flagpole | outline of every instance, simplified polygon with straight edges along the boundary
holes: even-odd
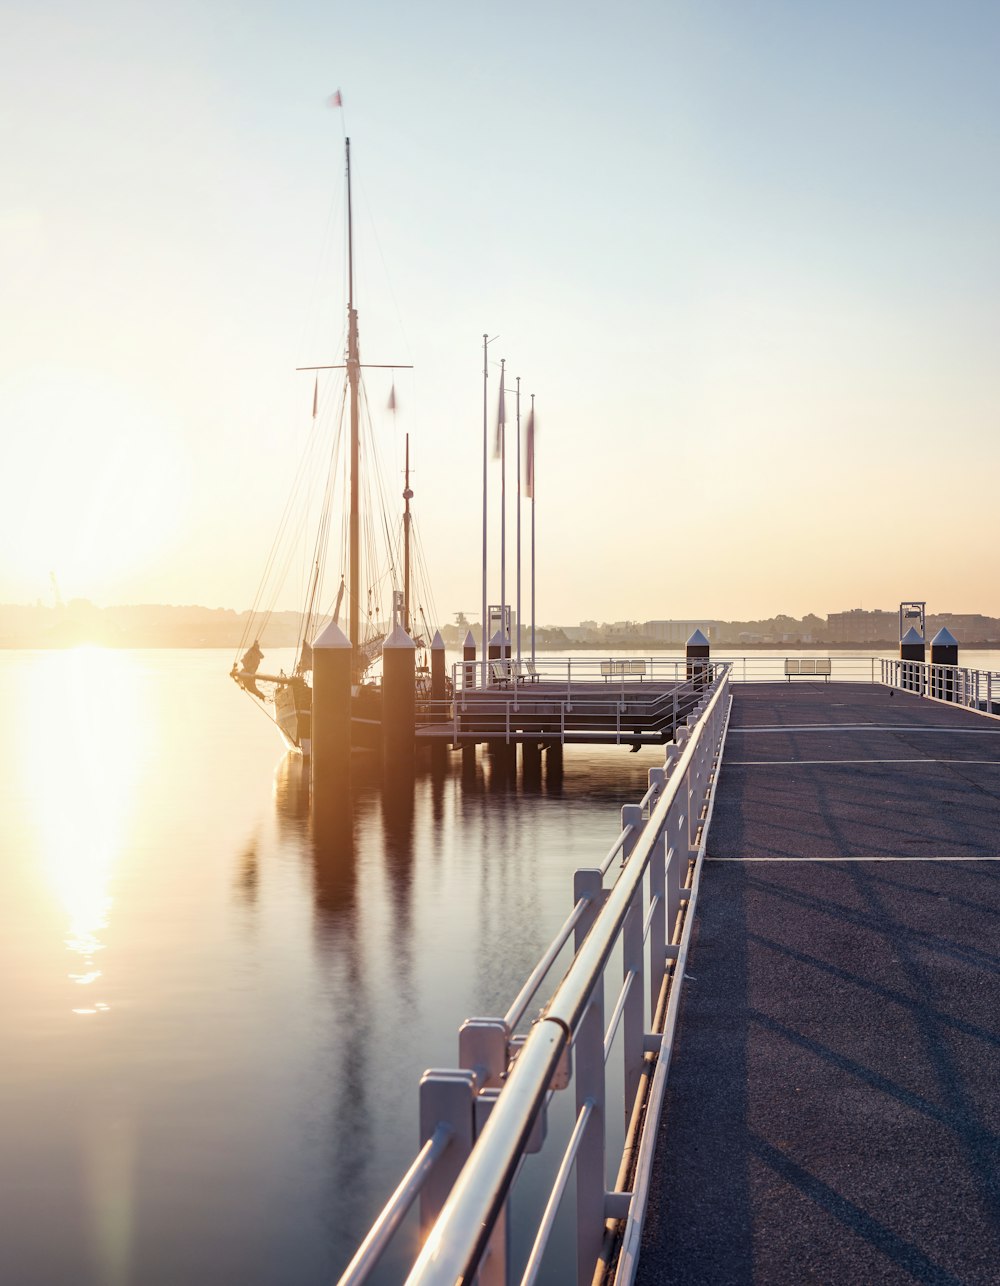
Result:
[[[488,335],[484,332],[483,339],[484,364],[483,369],[483,476],[482,499],[482,591],[481,688],[485,689],[487,685],[488,632],[487,615],[488,608],[487,561],[488,535],[488,413],[487,391],[488,371],[487,357]]]
[[[506,487],[505,420],[505,413],[503,409],[503,401],[505,382],[505,359],[501,359],[501,408],[499,428],[501,455],[501,557],[500,656],[503,661],[507,658],[506,611],[506,535],[505,531],[506,509],[505,491]]]
[[[516,458],[517,480],[516,506],[516,655],[519,668],[521,660],[521,448],[520,411],[520,377],[516,377],[516,427],[517,439]]]
[[[531,623],[531,657],[533,666],[536,659],[535,634],[535,494],[536,490],[535,479],[536,463],[535,454],[535,432],[534,409],[535,395],[531,394],[531,413],[532,434],[530,460],[531,474]]]

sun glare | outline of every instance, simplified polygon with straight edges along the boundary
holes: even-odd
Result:
[[[186,502],[186,472],[174,432],[157,411],[144,405],[136,390],[95,373],[62,371],[34,372],[13,395],[6,390],[5,412],[20,431],[9,447],[13,455],[11,475],[22,480],[6,505],[4,518],[21,566],[16,569],[31,598],[48,593],[50,573],[54,572],[63,596],[101,600],[113,595],[117,582],[169,549]]]
[[[65,913],[65,946],[70,955],[68,975],[74,990],[71,1007],[76,1014],[97,1014],[110,1008],[103,992],[105,936],[113,906],[111,891],[113,868],[121,855],[130,818],[144,726],[138,700],[138,677],[134,660],[126,654],[95,648],[82,648],[40,656],[29,693],[34,717],[22,723],[34,733],[24,746],[25,793],[33,805],[48,881]]]

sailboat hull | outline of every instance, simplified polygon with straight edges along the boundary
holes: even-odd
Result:
[[[286,743],[307,758],[311,753],[312,711],[312,689],[304,679],[296,678],[277,685],[274,695],[274,718]],[[351,749],[376,752],[381,749],[381,692],[375,685],[361,685],[355,688],[352,696]]]
[[[303,679],[294,679],[277,686],[274,695],[275,720],[283,737],[290,747],[298,750],[304,755],[309,756],[311,748],[311,689]]]

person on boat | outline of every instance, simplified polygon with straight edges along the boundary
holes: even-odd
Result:
[[[248,674],[255,674],[263,658],[263,653],[259,645],[259,641],[255,639],[252,645],[246,652],[241,660],[241,669]]]

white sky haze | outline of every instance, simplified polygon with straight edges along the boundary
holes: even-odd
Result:
[[[3,2],[0,56],[0,414],[5,464],[0,602],[47,601],[52,570],[66,598],[249,607],[308,428],[313,384],[294,367],[338,359],[343,330],[343,123],[353,142],[362,354],[367,361],[414,363],[395,378],[401,411],[383,446],[395,479],[405,430],[413,434],[415,504],[439,610],[479,615],[483,340],[538,401],[539,622],[805,614],[926,598],[931,610],[1000,612],[996,559],[1000,478],[1000,7],[990,3],[854,2],[515,3],[493,9],[461,3],[137,3]],[[324,106],[339,85],[345,116]],[[389,387],[371,373],[373,406]]]

